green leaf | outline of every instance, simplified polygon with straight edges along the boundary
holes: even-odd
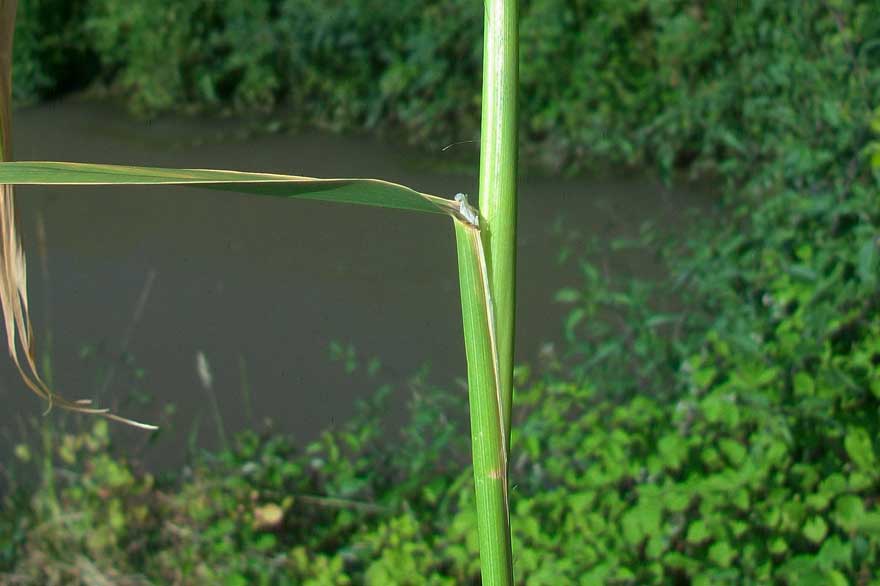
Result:
[[[870,127],[874,133],[880,134],[880,107],[877,107],[874,112],[870,122]]]
[[[852,562],[852,542],[849,540],[845,542],[835,535],[825,540],[817,556],[820,565],[826,568],[831,568],[838,566],[849,567]]]
[[[711,546],[708,552],[708,557],[718,565],[725,568],[730,566],[737,553],[726,541],[722,541],[716,543]]]
[[[803,528],[803,533],[806,538],[812,542],[818,544],[825,538],[829,527],[822,517],[816,516],[807,520]]]
[[[654,535],[649,538],[645,548],[645,554],[650,559],[657,559],[663,554],[667,546],[666,542],[661,535]]]
[[[565,320],[564,324],[564,328],[567,340],[572,341],[575,339],[576,331],[577,326],[587,317],[587,311],[582,307],[578,307],[569,314]]]
[[[867,431],[859,427],[854,427],[849,430],[845,438],[844,443],[846,451],[850,458],[857,468],[866,473],[873,475],[877,470],[876,457],[874,453],[871,439]]]
[[[658,445],[658,449],[663,461],[665,467],[673,470],[678,469],[688,453],[688,448],[684,439],[678,433],[669,433],[660,438]]]
[[[876,169],[880,169],[880,147],[877,147],[875,142],[875,146],[872,150],[870,159],[872,168]]]
[[[686,490],[669,490],[665,495],[664,504],[667,509],[672,512],[682,512],[689,506],[692,500],[691,494]]]
[[[781,537],[776,536],[770,543],[769,546],[769,551],[774,555],[780,555],[784,553],[788,550],[788,545],[785,540]]]
[[[622,518],[622,525],[624,536],[628,543],[634,546],[640,544],[644,539],[660,534],[661,513],[660,504],[655,499],[648,502],[641,502],[634,508],[626,512]]]
[[[848,532],[854,530],[864,513],[864,505],[862,499],[854,495],[845,495],[837,499],[833,520],[842,528]]]
[[[731,532],[733,536],[738,538],[745,534],[750,528],[750,526],[747,522],[738,520],[732,520],[729,525]]]
[[[818,511],[825,510],[829,505],[832,499],[847,489],[847,479],[842,475],[835,472],[820,482],[819,491],[806,497],[805,502],[810,508]]]
[[[226,586],[246,586],[250,583],[243,575],[236,573],[227,576],[225,583]]]
[[[849,582],[845,575],[840,572],[836,570],[828,570],[826,574],[828,581],[829,586],[849,586]]]
[[[709,365],[693,372],[692,379],[695,385],[700,389],[706,389],[716,376],[717,374],[717,370]]]
[[[782,513],[779,507],[772,506],[764,513],[763,518],[763,523],[766,527],[771,528],[775,528],[780,522],[782,518]]]
[[[812,396],[814,393],[814,383],[812,377],[808,374],[804,372],[797,372],[794,377],[793,384],[795,393],[800,396]]]
[[[254,544],[255,549],[262,551],[268,551],[274,548],[277,544],[277,539],[274,535],[270,533],[266,533],[259,536]]]
[[[725,438],[720,440],[719,447],[731,464],[738,466],[745,460],[747,453],[746,448],[740,443],[730,439]]]
[[[25,185],[91,186],[126,185],[177,185],[274,197],[310,199],[384,207],[432,213],[459,214],[458,202],[418,192],[402,185],[374,179],[324,179],[298,176],[221,170],[189,169],[175,169],[144,167],[58,162],[0,162],[0,184]]]
[[[736,490],[731,499],[731,503],[739,509],[743,511],[747,511],[750,507],[750,501],[751,501],[749,493],[745,488],[741,488]]]
[[[853,491],[859,492],[867,489],[873,486],[874,482],[872,478],[876,471],[865,472],[855,471],[850,474],[848,481],[848,488]]]
[[[820,490],[832,495],[836,495],[846,490],[847,486],[846,478],[842,475],[837,473],[833,473],[822,481],[820,485]]]
[[[695,520],[689,526],[686,538],[687,541],[692,544],[697,545],[707,540],[710,536],[708,528],[704,521],[700,520]]]
[[[807,506],[814,510],[819,511],[826,509],[832,497],[832,495],[822,492],[812,494],[806,497],[805,502]]]
[[[863,532],[874,538],[880,537],[880,512],[870,512],[865,514],[856,522],[855,527],[858,531]]]
[[[783,504],[782,509],[782,528],[785,530],[797,530],[805,522],[806,512],[806,508],[803,503],[795,501],[790,501]]]

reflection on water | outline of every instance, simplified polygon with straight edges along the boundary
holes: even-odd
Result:
[[[460,385],[447,384],[465,374],[452,229],[446,219],[402,212],[313,202],[255,198],[184,188],[20,188],[19,211],[30,260],[30,289],[40,351],[49,349],[56,388],[72,398],[100,395],[102,402],[121,403],[120,412],[147,421],[159,421],[163,405],[174,404],[177,410],[165,424],[166,437],[144,455],[151,464],[174,465],[182,462],[184,441],[198,419],[201,445],[216,445],[218,418],[228,433],[268,416],[279,429],[308,440],[328,425],[351,417],[355,399],[366,396],[383,382],[402,383],[422,365],[430,364],[431,380],[465,396]],[[228,168],[318,176],[364,176],[390,179],[440,196],[475,191],[475,176],[426,171],[425,156],[378,140],[310,134],[236,139],[235,123],[169,117],[135,122],[111,106],[73,100],[16,111],[16,157],[21,160],[70,160],[164,166]],[[685,190],[669,191],[648,180],[597,181],[526,178],[521,182],[519,212],[518,359],[532,360],[543,342],[558,338],[564,308],[551,302],[557,288],[578,281],[571,269],[561,270],[555,261],[561,242],[551,236],[550,227],[562,213],[568,224],[604,239],[634,233],[645,219],[675,226],[685,208],[707,203],[707,197]],[[0,360],[0,395],[8,406],[0,427],[13,428],[15,412],[39,414],[44,406],[28,396],[8,360]],[[351,377],[343,364],[329,360],[332,341],[344,359],[350,343],[364,363],[374,356],[382,361],[380,373],[371,377],[363,367]],[[132,399],[132,388],[152,398],[148,405]],[[139,438],[143,432],[114,429],[122,438]],[[650,258],[634,268],[651,275]],[[45,243],[45,266],[41,265],[37,242]],[[129,359],[114,360],[124,348]]]

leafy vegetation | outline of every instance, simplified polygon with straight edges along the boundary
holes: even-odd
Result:
[[[663,243],[646,230],[642,253],[662,256],[675,278],[658,283],[606,280],[594,259],[614,254],[614,243],[570,243],[585,278],[557,296],[571,307],[560,355],[548,354],[540,371],[518,371],[511,455],[511,499],[516,578],[520,584],[852,585],[880,585],[880,170],[880,22],[868,2],[565,2],[532,0],[523,7],[524,131],[532,147],[573,165],[656,163],[662,171],[680,166],[715,177],[728,187],[723,222],[697,222],[688,238]],[[479,574],[471,476],[458,470],[468,455],[459,426],[463,397],[414,382],[412,422],[396,438],[380,428],[381,394],[358,419],[302,449],[279,437],[244,433],[227,453],[205,454],[180,479],[159,481],[105,451],[104,427],[54,442],[52,458],[66,474],[10,495],[0,525],[0,559],[15,584],[67,584],[102,575],[120,584],[475,584]],[[317,8],[299,37],[323,78],[302,73],[306,95],[274,85],[270,104],[299,104],[298,116],[335,121],[345,128],[402,124],[418,140],[444,140],[474,132],[462,103],[473,103],[477,16],[474,2],[437,2],[413,8],[354,2]],[[199,70],[199,55],[228,55],[181,42],[161,56],[130,49],[142,59],[176,59],[165,68],[118,61],[101,73],[103,81],[124,91],[142,107],[237,103],[238,83],[214,83],[217,102],[204,99],[189,79],[165,103],[151,102],[125,78]],[[221,14],[237,5],[193,0],[176,4],[180,30],[195,7]],[[153,35],[172,33],[131,25],[115,51]],[[98,1],[110,36],[126,8]],[[253,4],[291,27],[290,3]],[[394,72],[410,75],[398,87],[385,79]],[[167,18],[167,8],[138,18]],[[211,36],[179,33],[186,42]],[[90,36],[102,30],[89,15]]]
[[[109,457],[107,423],[99,420],[91,430],[56,438],[50,453],[37,454],[24,447],[18,451],[20,458],[48,458],[69,475],[54,491],[45,486],[31,499],[18,492],[9,501],[22,505],[5,511],[3,562],[19,584],[55,584],[88,583],[88,576],[102,576],[116,584],[203,584],[349,584],[354,576],[379,585],[388,576],[403,578],[415,567],[431,568],[438,564],[427,543],[419,543],[418,535],[440,545],[456,541],[470,581],[479,576],[475,541],[465,545],[465,538],[475,537],[476,522],[472,497],[468,497],[467,521],[450,534],[446,529],[462,495],[472,493],[472,474],[467,468],[469,444],[449,418],[463,419],[464,400],[430,388],[417,378],[412,383],[416,417],[402,430],[399,446],[391,449],[380,423],[389,389],[362,405],[359,417],[302,449],[283,437],[247,432],[236,437],[232,450],[216,454],[201,454],[178,482],[164,482],[138,470],[124,458]],[[70,513],[53,517],[52,511]]]
[[[524,146],[548,165],[597,170],[611,163],[627,165],[659,164],[664,171],[690,164],[694,170],[719,169],[724,177],[749,178],[767,163],[788,156],[790,163],[775,169],[790,178],[805,171],[820,151],[801,148],[823,135],[837,135],[839,146],[853,143],[844,137],[866,129],[853,104],[835,98],[842,86],[859,85],[860,74],[877,61],[880,26],[872,0],[802,2],[651,0],[606,1],[528,0],[521,3],[521,132]],[[481,3],[470,0],[324,2],[319,0],[157,0],[149,3],[112,0],[31,0],[22,3],[16,50],[18,96],[23,99],[56,94],[84,84],[98,84],[126,97],[136,111],[190,108],[275,111],[273,126],[317,125],[334,130],[401,129],[412,142],[435,145],[476,137],[479,127]],[[851,87],[851,91],[867,99],[867,87]],[[824,169],[840,160],[825,156]]]

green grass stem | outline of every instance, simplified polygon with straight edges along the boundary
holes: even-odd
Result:
[[[480,172],[479,181],[479,206],[482,223],[482,234],[487,253],[490,288],[495,308],[503,414],[506,436],[510,438],[510,427],[514,349],[515,311],[516,222],[517,218],[516,194],[518,139],[517,122],[518,60],[518,16],[516,0],[485,0]]]
[[[513,574],[508,495],[508,456],[512,401],[512,380],[514,348],[516,233],[518,32],[516,0],[485,0],[480,179],[479,228],[456,219],[455,224],[468,376],[473,461],[482,581],[484,586],[513,586]]]

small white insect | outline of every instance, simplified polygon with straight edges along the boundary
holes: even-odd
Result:
[[[459,213],[465,220],[474,226],[479,227],[479,217],[475,209],[468,202],[467,195],[463,193],[457,193],[454,198],[459,204]]]

